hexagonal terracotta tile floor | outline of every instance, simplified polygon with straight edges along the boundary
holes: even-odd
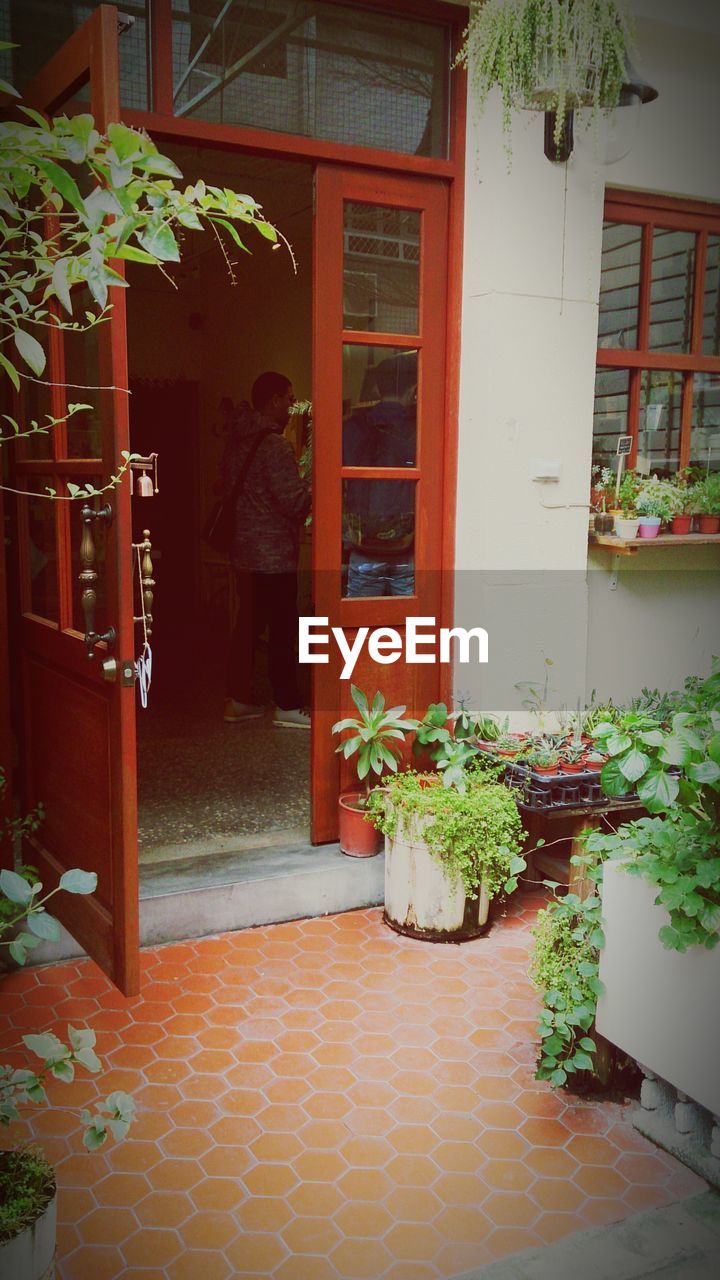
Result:
[[[623,1105],[573,1100],[533,1080],[536,1001],[527,977],[530,928],[540,900],[520,896],[484,939],[458,947],[434,946],[398,937],[383,926],[379,909],[234,933],[145,952],[142,997],[126,1001],[86,962],[19,972],[4,982],[2,1044],[6,1049],[27,1026],[65,1031],[66,1022],[92,1024],[109,1071],[102,1086],[134,1092],[139,1117],[125,1142],[92,1155],[83,1152],[76,1123],[60,1106],[83,1105],[98,1092],[92,1079],[53,1092],[59,1108],[36,1113],[31,1126],[59,1171],[59,1276],[64,1280],[225,1280],[230,1277],[271,1277],[275,1280],[427,1280],[454,1275],[488,1260],[690,1194],[704,1184],[634,1132]]]

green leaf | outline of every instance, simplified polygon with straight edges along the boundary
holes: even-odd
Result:
[[[133,157],[142,155],[144,149],[142,136],[123,124],[113,123],[108,126],[107,134],[117,157],[121,164]]]
[[[180,262],[180,255],[176,239],[171,228],[165,224],[161,224],[157,227],[149,230],[138,236],[141,245],[149,253],[162,261],[169,261]]]
[[[5,356],[1,351],[0,353],[0,367],[3,368],[10,378],[16,391],[18,391],[20,387],[20,380],[18,372],[9,360]]]
[[[620,759],[619,764],[620,770],[624,777],[633,783],[640,779],[647,771],[651,763],[650,757],[646,754],[637,748],[632,748],[629,752]]]
[[[638,797],[650,812],[659,812],[672,806],[678,794],[679,786],[679,779],[658,768],[652,770],[638,783],[637,790]]]
[[[33,889],[25,878],[10,870],[4,869],[0,872],[0,891],[12,902],[21,906],[27,906],[31,903],[33,896]]]
[[[72,1049],[75,1051],[85,1048],[90,1048],[94,1046],[96,1042],[95,1032],[88,1028],[76,1028],[68,1024],[68,1036]]]
[[[45,1061],[54,1062],[61,1059],[67,1052],[66,1046],[52,1033],[44,1034],[29,1034],[22,1037],[23,1042],[31,1053]]]
[[[35,375],[39,377],[45,369],[46,359],[45,353],[39,342],[31,335],[23,330],[17,329],[14,334],[14,342],[19,354]]]
[[[72,1062],[67,1059],[63,1059],[50,1065],[50,1071],[54,1077],[66,1083],[73,1083],[75,1072]]]
[[[55,942],[61,938],[61,931],[59,923],[55,918],[43,910],[42,912],[34,912],[29,915],[27,921],[28,929],[39,939]]]
[[[678,734],[667,737],[659,751],[659,758],[666,764],[681,766],[687,765],[692,759],[692,749]]]
[[[597,1052],[597,1047],[596,1042],[590,1037],[584,1037],[579,1040],[579,1047],[590,1052]]]
[[[9,943],[9,954],[16,963],[21,966],[25,964],[27,957],[27,953],[23,944],[18,938]]]
[[[632,738],[627,734],[616,732],[613,735],[609,736],[604,747],[610,756],[617,756],[632,746]]]
[[[712,785],[720,780],[720,765],[710,758],[690,765],[688,771],[693,779],[702,785]]]
[[[11,84],[4,79],[0,79],[0,91],[10,96],[18,98],[20,97],[18,90]]]
[[[52,286],[58,298],[65,309],[70,314],[72,314],[72,305],[68,277],[68,272],[72,261],[68,257],[58,258],[54,265],[52,276]]]
[[[557,1087],[562,1086],[567,1081],[567,1072],[562,1068],[558,1068],[551,1073],[550,1080],[551,1084]]]
[[[71,206],[85,219],[85,206],[79,190],[73,178],[61,167],[52,161],[42,156],[35,156],[35,162],[37,166],[49,179],[55,188],[67,203]]]
[[[97,874],[93,872],[86,872],[78,868],[67,871],[63,874],[59,882],[59,887],[65,891],[70,893],[86,895],[95,892],[97,885]]]
[[[102,1065],[94,1050],[88,1047],[79,1049],[75,1052],[75,1058],[77,1062],[86,1068],[89,1072],[97,1073],[102,1069]]]
[[[573,1063],[576,1069],[592,1071],[595,1068],[592,1060],[587,1053],[578,1050],[573,1056]]]
[[[119,247],[111,247],[110,254],[112,258],[137,262],[146,265],[158,266],[160,259],[144,250],[132,245],[126,244]]]
[[[606,762],[600,773],[600,781],[604,792],[611,797],[626,795],[632,789],[632,785],[623,773],[617,759],[611,759]]]
[[[262,220],[258,220],[254,223],[257,229],[263,237],[274,243],[277,242],[277,232],[274,226]]]
[[[89,1126],[85,1131],[83,1137],[83,1142],[86,1148],[90,1151],[96,1150],[106,1142],[108,1134],[106,1126],[100,1119]]]

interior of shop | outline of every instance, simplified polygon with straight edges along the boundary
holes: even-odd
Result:
[[[160,271],[129,267],[128,304],[131,450],[145,457],[157,452],[157,493],[141,497],[136,475],[133,500],[133,538],[136,543],[150,530],[153,566],[152,677],[147,708],[137,706],[140,867],[185,862],[235,851],[303,846],[309,843],[309,732],[273,726],[265,637],[255,635],[253,659],[253,700],[267,708],[264,717],[232,724],[223,721],[228,643],[235,612],[245,606],[230,563],[203,543],[202,528],[217,492],[219,465],[235,407],[248,398],[255,378],[268,369],[288,375],[298,401],[311,401],[311,279],[312,171],[309,165],[206,148],[165,145],[161,149],[177,163],[185,178],[250,194],[292,245],[275,250],[250,227],[245,237],[250,253],[244,253],[225,235],[222,247],[211,229],[185,236],[180,262]],[[311,529],[301,531],[300,579],[309,585]],[[300,453],[307,419],[294,414],[286,431]]]

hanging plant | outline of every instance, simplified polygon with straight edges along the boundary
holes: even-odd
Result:
[[[624,0],[471,0],[470,20],[455,64],[470,68],[471,80],[481,111],[492,88],[499,87],[501,95],[504,135],[510,134],[513,110],[528,108],[555,113],[554,142],[559,149],[562,140],[566,113],[578,107],[589,107],[593,113],[617,106],[627,71],[627,53],[633,41],[633,25]]]

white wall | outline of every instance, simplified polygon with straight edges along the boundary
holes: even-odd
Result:
[[[686,574],[681,595],[673,597],[681,574],[651,574],[642,588],[609,590],[610,558],[594,555],[593,590],[587,589],[587,532],[601,236],[605,184],[720,200],[720,175],[716,133],[720,110],[720,9],[694,0],[682,5],[638,1],[638,63],[647,80],[658,87],[661,97],[641,110],[638,137],[628,158],[602,168],[591,130],[580,129],[574,154],[567,166],[549,162],[543,155],[543,117],[527,111],[515,117],[510,173],[504,149],[498,101],[492,96],[481,118],[470,104],[467,155],[456,563],[458,621],[487,627],[490,638],[490,667],[475,674],[473,694],[487,708],[508,709],[518,704],[511,684],[541,671],[544,656],[553,658],[562,701],[612,681],[620,668],[629,693],[647,684],[677,685],[689,670],[706,669],[719,603],[720,549],[672,561]],[[536,460],[559,460],[562,470],[558,482],[533,481]],[[647,571],[658,551],[646,551],[635,567]],[[455,674],[458,687],[474,683],[464,667]],[[649,650],[642,637],[645,622],[652,624],[653,643]],[[658,617],[674,620],[658,630]]]

